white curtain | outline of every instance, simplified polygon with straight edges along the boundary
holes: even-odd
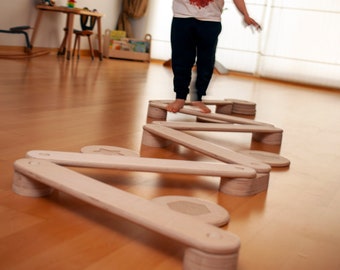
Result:
[[[225,1],[225,10],[222,16],[223,29],[219,41],[216,58],[227,69],[254,74],[258,76],[331,87],[340,88],[340,0],[246,0],[248,10],[252,17],[259,21],[263,27],[262,33],[254,32],[248,27],[244,28],[242,18],[231,1]],[[149,9],[147,32],[152,34],[153,38],[152,51],[152,57],[166,60],[170,58],[170,43],[169,39],[172,14],[171,10],[172,0],[149,0]]]
[[[340,88],[340,1],[336,0],[302,0],[298,1],[286,0],[273,0],[268,2],[268,15],[265,34],[260,51],[261,55],[261,60],[257,71],[260,76],[276,78],[298,82]]]

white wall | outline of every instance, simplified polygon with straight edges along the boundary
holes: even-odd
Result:
[[[11,27],[23,25],[29,25],[33,27],[37,15],[37,11],[35,7],[36,3],[41,2],[38,0],[11,0],[9,1],[1,0],[0,5],[0,10],[1,14],[0,19],[0,29],[7,29]],[[64,35],[63,30],[66,20],[66,15],[61,13],[44,13],[39,30],[34,46],[39,47],[54,48],[58,48]],[[102,21],[102,30],[104,34],[105,29],[112,29],[116,27],[118,18],[121,8],[121,0],[77,0],[77,7],[87,7],[90,9],[95,9],[104,14]],[[13,35],[0,33],[0,46],[24,46],[25,44],[24,37],[20,35]],[[56,0],[56,5],[67,5],[67,0]],[[79,27],[79,20],[76,16],[75,23],[75,27]],[[87,45],[85,41],[82,45],[85,49]]]

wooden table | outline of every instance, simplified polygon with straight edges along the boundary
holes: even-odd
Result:
[[[55,6],[37,5],[36,7],[38,10],[38,15],[35,23],[34,28],[32,35],[31,42],[32,46],[33,46],[38,30],[44,11],[67,13],[66,27],[68,30],[67,34],[66,51],[66,56],[69,61],[71,56],[71,51],[74,20],[74,15],[88,15],[97,17],[97,25],[98,45],[99,59],[102,60],[103,58],[102,48],[101,35],[101,18],[103,14],[96,12],[91,11],[87,11],[83,9],[77,8],[71,8],[64,6]]]

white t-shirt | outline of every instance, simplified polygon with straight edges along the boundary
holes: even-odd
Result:
[[[217,22],[221,21],[221,15],[223,10],[224,4],[224,0],[173,0],[173,16],[179,18],[195,18],[199,20],[208,21],[217,21]]]

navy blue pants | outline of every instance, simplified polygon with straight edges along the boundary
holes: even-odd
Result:
[[[172,67],[174,77],[173,82],[176,99],[183,99],[185,100],[189,92],[189,88],[192,77],[192,69],[196,60],[197,72],[197,76],[195,84],[195,91],[196,91],[194,100],[201,101],[203,96],[205,95],[214,70],[216,47],[217,47],[218,37],[221,31],[222,27],[220,22],[201,21],[194,18],[173,18],[171,28]]]

